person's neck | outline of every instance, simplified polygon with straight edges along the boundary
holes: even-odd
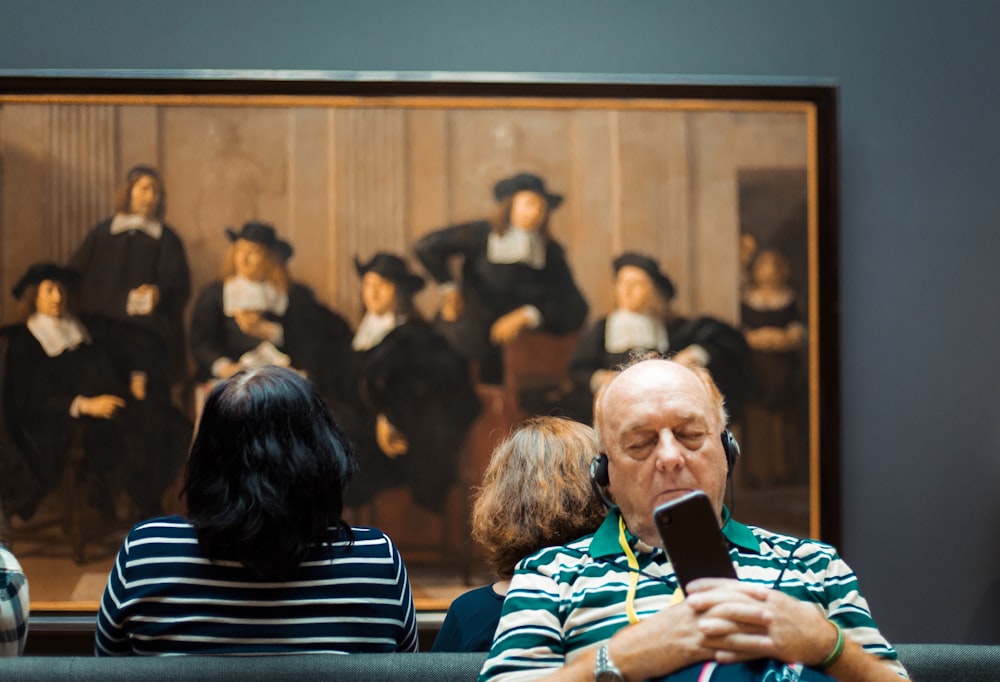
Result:
[[[506,595],[511,583],[510,578],[505,580],[501,580],[494,583],[491,586],[493,590],[497,595],[502,596]]]

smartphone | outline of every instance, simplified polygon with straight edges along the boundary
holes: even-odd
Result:
[[[686,589],[688,583],[699,578],[709,577],[738,578],[728,551],[728,544],[720,529],[719,521],[706,494],[701,491],[694,491],[654,508],[654,520],[682,589]]]

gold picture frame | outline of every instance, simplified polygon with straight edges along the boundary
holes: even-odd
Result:
[[[166,71],[162,72],[0,72],[0,323],[17,322],[9,289],[31,261],[65,261],[91,225],[111,213],[113,189],[129,166],[144,162],[161,169],[169,195],[168,220],[186,242],[194,293],[215,275],[224,248],[223,227],[252,219],[266,220],[297,247],[292,274],[313,289],[320,300],[356,324],[359,295],[353,257],[390,249],[412,258],[412,242],[431,229],[482,216],[491,209],[491,185],[499,178],[525,169],[537,173],[566,198],[552,222],[594,318],[611,307],[611,257],[627,249],[654,256],[678,286],[676,305],[682,315],[707,314],[739,327],[741,278],[739,236],[748,231],[770,246],[787,250],[806,334],[800,362],[803,379],[799,420],[802,469],[794,496],[737,492],[735,515],[767,526],[773,515],[754,516],[754,497],[765,497],[801,516],[789,530],[835,543],[839,540],[839,435],[837,87],[830,82],[526,74]],[[97,605],[50,598],[33,586],[33,613],[95,610]],[[443,546],[467,546],[465,520],[453,518],[437,527]],[[429,288],[417,302],[431,316],[437,295]],[[469,505],[459,503],[451,512],[464,515]]]

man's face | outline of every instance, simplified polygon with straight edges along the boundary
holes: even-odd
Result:
[[[256,242],[244,239],[237,239],[234,244],[234,263],[237,274],[252,281],[261,281],[265,278],[268,250],[265,246]]]
[[[514,225],[524,230],[533,231],[539,229],[543,223],[547,213],[547,205],[544,197],[535,192],[528,190],[522,190],[515,194],[512,202],[510,222]]]
[[[46,279],[39,284],[35,302],[35,307],[37,312],[54,317],[60,317],[65,313],[66,292],[65,287],[60,283],[56,281]]]
[[[396,301],[396,287],[393,282],[370,270],[363,275],[361,285],[361,292],[362,300],[365,310],[376,315],[381,315],[394,309]]]
[[[632,366],[615,379],[601,399],[601,437],[609,459],[610,491],[621,510],[629,530],[648,544],[663,547],[652,518],[654,507],[694,490],[704,490],[720,518],[727,476],[727,464],[720,437],[723,426],[706,389],[691,371],[678,364],[655,359]]]
[[[143,175],[132,185],[130,196],[130,212],[141,216],[148,217],[152,215],[157,205],[158,199],[158,189],[156,183],[153,178],[147,175]]]
[[[633,312],[645,313],[649,311],[655,298],[655,290],[652,280],[646,272],[637,266],[625,265],[618,270],[615,286],[615,297],[617,308]]]

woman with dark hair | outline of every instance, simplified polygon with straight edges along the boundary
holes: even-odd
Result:
[[[81,274],[80,307],[83,312],[99,314],[136,325],[154,333],[160,343],[156,351],[159,368],[169,386],[183,380],[187,371],[183,321],[183,313],[191,293],[190,273],[183,242],[173,228],[165,223],[166,201],[163,179],[156,169],[146,165],[138,165],[130,169],[116,191],[114,215],[100,222],[90,230],[69,261],[69,266]]]
[[[98,617],[95,652],[99,655],[238,654],[416,651],[417,646],[415,614],[406,568],[391,540],[375,528],[350,527],[342,518],[344,490],[355,469],[353,446],[331,416],[316,386],[294,371],[273,365],[239,372],[215,386],[207,398],[187,466],[184,489],[189,515],[155,519],[138,525],[127,535],[109,579]]]
[[[492,217],[443,228],[425,235],[415,245],[416,256],[441,287],[444,298],[439,314],[439,326],[465,357],[480,364],[480,380],[498,384],[502,379],[502,366],[499,348],[530,328],[555,334],[566,334],[581,328],[589,307],[575,283],[562,246],[551,235],[549,225],[551,212],[562,203],[563,197],[548,190],[542,178],[529,172],[498,180],[494,187],[496,210]],[[454,284],[450,263],[453,257],[461,258],[461,280],[459,288]]]
[[[362,281],[362,301],[365,311],[353,340],[359,418],[354,436],[358,449],[360,474],[348,493],[351,507],[370,501],[379,491],[406,484],[417,503],[434,512],[441,512],[457,476],[457,457],[468,431],[480,411],[480,403],[471,382],[466,362],[447,340],[419,317],[413,299],[424,284],[423,278],[411,272],[402,257],[380,251],[366,263],[355,259],[356,270]]]
[[[489,651],[514,569],[519,560],[547,546],[562,544],[597,530],[607,511],[590,482],[590,464],[599,451],[596,435],[591,427],[568,419],[543,416],[530,418],[520,425],[495,449],[485,472],[482,486],[477,492],[472,514],[472,537],[484,547],[488,564],[499,581],[463,594],[452,603],[433,646],[433,651]]]

